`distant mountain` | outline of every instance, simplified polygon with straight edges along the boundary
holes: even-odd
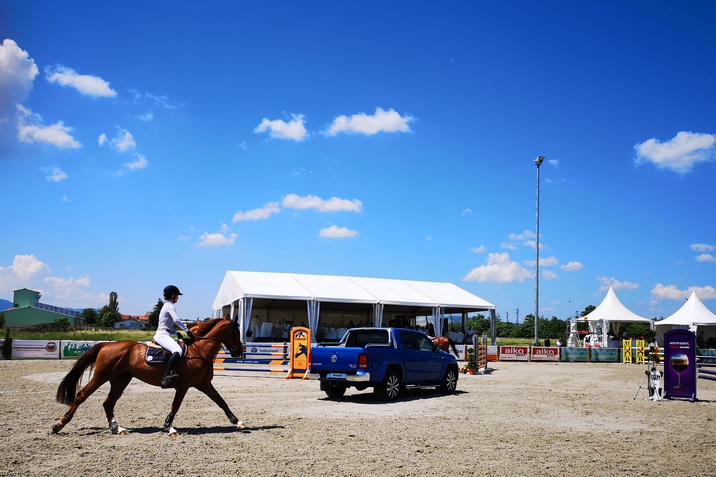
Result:
[[[4,311],[10,308],[12,308],[13,304],[13,302],[7,300],[1,299],[0,300],[0,312]]]

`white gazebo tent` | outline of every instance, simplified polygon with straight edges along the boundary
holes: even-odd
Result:
[[[694,291],[687,301],[675,313],[664,319],[654,323],[657,331],[657,339],[659,343],[663,343],[663,335],[668,331],[675,328],[689,329],[695,333],[704,332],[704,339],[712,338],[716,338],[716,314],[712,313],[702,302],[698,297]]]
[[[315,339],[323,314],[364,317],[372,326],[382,326],[384,315],[394,316],[404,314],[433,317],[436,333],[441,334],[442,316],[448,313],[462,313],[464,321],[468,312],[490,311],[492,324],[495,319],[494,305],[450,283],[338,276],[240,271],[227,271],[213,304],[213,317],[225,316],[238,317],[243,337],[249,331],[263,335],[262,328],[269,330],[276,324],[274,319],[267,319],[269,314],[304,318]],[[260,324],[251,311],[261,309],[265,319]]]
[[[590,330],[590,336],[597,339],[600,346],[607,346],[608,342],[608,334],[611,322],[615,324],[614,331],[618,332],[619,323],[624,322],[641,322],[652,323],[652,320],[639,316],[625,307],[617,297],[611,285],[603,301],[590,313],[583,318],[589,322]]]

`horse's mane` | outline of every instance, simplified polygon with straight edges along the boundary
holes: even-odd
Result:
[[[209,333],[212,329],[220,323],[227,319],[221,318],[217,318],[209,321],[197,323],[194,327],[190,328],[192,333],[198,336],[204,336]]]

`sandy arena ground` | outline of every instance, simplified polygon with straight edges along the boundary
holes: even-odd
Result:
[[[432,390],[411,390],[397,403],[377,403],[370,392],[350,390],[342,401],[327,400],[316,381],[286,380],[277,373],[218,372],[213,383],[248,429],[240,432],[231,426],[221,410],[202,394],[191,389],[173,424],[182,435],[171,439],[161,427],[174,393],[133,380],[116,407],[119,424],[132,430],[128,436],[110,435],[101,405],[109,388],[105,385],[79,408],[72,422],[58,435],[51,434],[51,427],[68,408],[54,401],[57,385],[74,361],[0,360],[0,475],[47,476],[105,475],[110,476],[175,475],[336,476],[560,475],[699,476],[716,475],[713,434],[716,417],[716,382],[699,380],[696,403],[681,401],[647,402],[644,365],[569,363],[490,363],[491,374],[461,377],[455,395],[442,395]]]

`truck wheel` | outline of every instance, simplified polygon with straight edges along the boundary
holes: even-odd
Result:
[[[399,373],[393,370],[394,371],[388,371],[386,376],[383,381],[379,386],[376,386],[376,393],[382,400],[389,401],[393,401],[398,398],[402,385],[402,379]]]
[[[440,388],[443,392],[450,393],[454,393],[456,389],[457,385],[458,377],[458,372],[456,368],[451,366],[446,371],[443,379],[441,383]]]
[[[331,382],[325,384],[324,391],[329,398],[338,398],[343,397],[347,389],[347,386],[341,384],[335,383],[329,383]]]

